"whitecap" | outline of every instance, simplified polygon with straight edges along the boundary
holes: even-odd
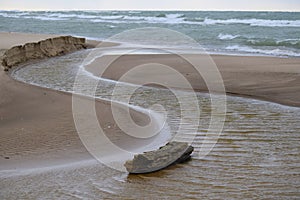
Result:
[[[125,17],[121,15],[115,15],[113,16],[99,16],[100,20],[101,19],[107,20],[105,19],[109,20],[113,20],[122,19]]]
[[[42,16],[27,16],[23,18],[31,19],[35,19],[49,21],[54,21],[67,20],[67,18],[57,18]]]
[[[240,37],[240,35],[236,35],[226,34],[220,33],[218,36],[219,39],[222,40],[230,40],[234,39],[238,37]]]
[[[246,46],[234,45],[232,46],[228,46],[225,48],[226,50],[235,51],[250,53],[258,54],[262,54],[276,56],[285,56],[300,57],[300,53],[296,53],[292,51],[279,49],[274,49],[270,50],[264,49],[258,49]]]
[[[176,13],[177,14],[167,14],[166,17],[169,18],[182,18],[186,16],[184,14],[180,14]]]
[[[257,26],[276,27],[300,27],[300,20],[275,20],[257,19],[253,18],[251,19],[234,19],[236,18],[230,19],[215,19],[205,18],[204,23],[204,24],[208,25],[225,24],[223,25],[232,24],[244,24],[252,26]]]
[[[127,13],[134,14],[138,14],[142,12],[140,11],[130,11]]]

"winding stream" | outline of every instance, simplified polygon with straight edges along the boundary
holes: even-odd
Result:
[[[208,94],[196,93],[201,110],[200,125],[196,132],[193,123],[186,123],[183,127],[186,132],[177,139],[183,141],[194,137],[193,144],[195,151],[193,158],[190,162],[171,167],[159,172],[151,174],[131,176],[111,169],[94,161],[85,162],[71,167],[64,167],[43,172],[30,173],[12,177],[6,179],[7,183],[17,181],[22,184],[15,185],[16,189],[26,194],[24,198],[32,199],[37,198],[54,198],[70,199],[97,198],[110,198],[115,199],[134,198],[141,199],[146,197],[155,199],[159,196],[166,198],[183,199],[183,198],[194,199],[200,198],[207,199],[252,199],[256,198],[277,199],[297,199],[300,195],[300,113],[300,109],[268,102],[238,97],[227,96],[227,108],[225,124],[217,143],[211,152],[206,157],[199,159],[197,155],[209,126],[211,110],[209,96]],[[19,81],[63,91],[72,92],[74,80],[82,62],[90,50],[86,50],[28,65],[13,72],[12,76]],[[165,89],[145,87],[141,86],[131,98],[130,104],[147,109],[154,104],[160,103],[168,112],[167,122],[170,127],[171,135],[175,133],[178,128],[182,112],[173,93]],[[114,81],[99,78],[96,93],[96,97],[110,100],[115,85]],[[9,186],[0,190],[5,194],[10,194]],[[185,95],[186,103],[189,102],[189,92],[181,91]],[[86,79],[96,78],[86,73]],[[19,186],[26,184],[26,188]],[[193,120],[192,114],[189,120]],[[192,111],[184,110],[188,113]]]

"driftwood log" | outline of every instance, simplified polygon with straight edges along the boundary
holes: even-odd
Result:
[[[171,165],[183,162],[188,160],[191,156],[190,154],[193,152],[194,148],[187,143],[183,142],[178,142],[172,141],[174,142],[167,143],[165,146],[161,147],[157,150],[153,151],[145,152],[142,154],[135,155],[133,159],[126,162],[124,165],[129,173],[133,174],[146,173],[154,172],[165,168]]]

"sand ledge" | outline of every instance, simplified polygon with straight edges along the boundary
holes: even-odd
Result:
[[[36,59],[40,59],[48,57],[53,57],[66,54],[86,47],[85,42],[85,38],[78,38],[70,36],[62,36],[50,38],[36,42],[26,43],[23,45],[14,46],[11,48],[5,51],[2,57],[2,65],[5,71],[7,71],[12,67],[26,62],[32,60]]]

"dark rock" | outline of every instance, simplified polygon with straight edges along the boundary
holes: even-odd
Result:
[[[180,163],[186,161],[191,158],[190,154],[193,152],[194,148],[187,143],[181,142],[174,142],[167,143],[165,146],[161,147],[157,150],[153,151],[145,152],[142,154],[135,155],[133,159],[126,162],[124,165],[129,173],[135,174],[142,173],[148,173],[160,170],[174,164]]]

